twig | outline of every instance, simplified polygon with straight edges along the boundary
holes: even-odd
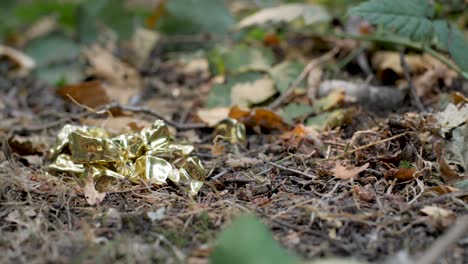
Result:
[[[179,130],[199,129],[209,127],[205,124],[201,123],[179,123],[169,119],[156,112],[146,108],[134,106],[123,105],[116,103],[113,103],[106,105],[99,109],[91,111],[90,109],[86,108],[88,111],[82,112],[73,116],[71,116],[54,121],[41,126],[33,127],[25,127],[14,130],[17,131],[26,131],[28,132],[39,131],[59,126],[73,119],[77,119],[82,118],[93,115],[99,115],[108,114],[112,110],[117,110],[126,111],[145,114],[163,120],[167,124]]]
[[[411,133],[413,132],[408,131],[403,133],[402,133],[385,139],[370,143],[366,145],[356,148],[345,153],[346,154],[351,154],[357,151],[365,149],[381,143],[384,143],[406,135]]]
[[[460,238],[468,233],[468,213],[458,218],[457,222],[441,237],[434,242],[430,248],[425,251],[422,257],[418,257],[417,261],[415,261],[415,264],[430,264],[435,263],[446,250]]]
[[[405,58],[404,51],[400,51],[400,63],[402,67],[404,74],[405,78],[407,81],[411,96],[414,101],[416,106],[419,110],[421,112],[426,112],[426,111],[418,96],[412,81],[410,74],[410,70],[407,63]]]
[[[283,170],[299,174],[300,175],[306,176],[306,177],[311,179],[315,179],[318,177],[314,175],[313,175],[297,170],[289,168],[286,167],[273,162],[268,162],[269,164],[282,170]]]
[[[102,109],[97,112],[99,113],[103,113],[110,110],[119,110],[132,112],[137,113],[141,113],[149,115],[155,117],[164,121],[168,125],[180,130],[199,129],[208,127],[206,124],[202,123],[179,123],[169,119],[156,112],[146,108],[140,107],[135,106],[123,105],[117,103],[113,103],[106,106]]]
[[[303,70],[297,78],[289,85],[287,90],[272,102],[267,108],[274,109],[278,107],[293,93],[295,88],[302,82],[311,71],[320,65],[333,58],[333,57],[337,52],[338,54],[339,49],[337,46],[330,51],[318,58],[313,60],[306,65]]]

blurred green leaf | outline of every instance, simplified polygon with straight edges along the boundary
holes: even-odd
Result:
[[[460,66],[461,70],[468,73],[468,51],[467,53],[468,46],[468,42],[465,37],[463,32],[454,25],[450,25],[450,30],[448,34],[448,49],[453,60]]]
[[[40,79],[44,80],[52,84],[54,84],[61,79],[65,78],[69,81],[75,81],[81,77],[80,73],[81,70],[76,59],[80,52],[80,46],[70,38],[62,34],[57,32],[32,40],[25,48],[25,52],[35,60],[37,65],[37,73]]]
[[[313,109],[310,105],[303,104],[299,104],[291,103],[293,104],[289,104],[283,109],[282,116],[286,121],[291,122],[295,119],[310,113],[314,110]]]
[[[215,0],[205,0],[201,1],[197,0],[169,0],[166,5],[166,15],[162,17],[158,24],[158,29],[167,34],[188,34],[211,33],[221,35],[226,35],[229,29],[234,25],[235,21],[223,1]]]
[[[81,1],[74,1],[40,0],[36,0],[29,3],[17,4],[14,10],[14,16],[20,20],[22,24],[29,24],[34,22],[44,16],[51,15],[57,15],[57,18],[60,24],[71,29],[75,27],[76,23],[76,11]]]
[[[274,61],[274,55],[271,50],[264,48],[256,48],[244,44],[240,44],[229,50],[225,51],[216,51],[212,53],[209,59],[211,64],[215,65],[214,72],[216,74],[235,74],[253,70],[256,71],[268,71]]]
[[[121,39],[129,39],[133,33],[135,17],[130,11],[126,9],[123,0],[101,0],[99,1],[87,1],[80,6],[77,11],[77,29],[80,40],[85,43],[92,43],[98,38],[100,31],[100,27],[107,26],[116,32]]]
[[[240,263],[247,264],[270,264],[277,263],[286,264],[299,263],[298,259],[292,256],[275,241],[267,227],[254,216],[244,215],[234,220],[231,226],[222,232],[219,238],[219,243],[211,256],[211,263],[216,264],[236,264]]]
[[[222,107],[231,106],[231,95],[232,89],[235,85],[252,82],[260,79],[264,77],[264,74],[259,72],[247,72],[235,76],[229,77],[225,83],[219,84],[214,85],[210,91],[206,104],[207,108]]]
[[[294,62],[290,61],[286,61],[279,64],[274,67],[269,71],[280,93],[284,93],[288,88],[302,72],[305,66],[303,63],[294,61]],[[305,80],[299,85],[303,88],[305,88]]]

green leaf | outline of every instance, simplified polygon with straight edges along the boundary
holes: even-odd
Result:
[[[158,29],[163,32],[169,34],[189,34],[210,33],[222,35],[226,35],[229,29],[233,26],[235,21],[223,1],[215,0],[205,0],[201,1],[197,0],[169,0],[166,5],[166,15],[162,17],[158,24]]]
[[[303,63],[286,61],[279,64],[272,68],[269,72],[276,84],[276,86],[280,93],[284,93],[288,88],[296,79],[300,75],[303,70],[305,66]],[[305,88],[305,80],[299,85]]]
[[[258,72],[247,72],[245,73],[239,74],[228,78],[226,82],[221,84],[217,84],[213,86],[209,93],[206,105],[209,108],[231,106],[231,98],[232,88],[237,85],[250,83],[258,80],[264,78],[265,74]]]
[[[25,53],[34,58],[37,64],[37,73],[39,78],[52,84],[54,84],[61,79],[65,78],[68,82],[77,82],[82,76],[82,70],[76,59],[80,52],[80,48],[78,44],[73,41],[73,40],[62,34],[57,32],[32,40],[25,48]]]
[[[434,7],[426,0],[395,0],[391,1],[385,0],[371,0],[349,10],[349,14],[360,16],[370,21],[371,22],[393,30],[399,35],[408,37],[414,40],[426,40],[431,38],[433,33],[433,25],[430,20],[433,16],[435,12]]]
[[[468,73],[468,42],[464,36],[463,32],[453,25],[450,25],[450,30],[448,33],[448,49],[452,58],[460,67],[462,71]]]
[[[228,52],[223,55],[223,61],[225,66],[226,72],[234,74],[251,70],[266,71],[270,68],[274,61],[274,56],[270,49],[263,48],[258,48],[252,47],[245,45],[238,45]]]
[[[100,33],[100,26],[104,25],[114,30],[121,39],[126,39],[130,38],[134,28],[134,16],[125,7],[123,0],[102,0],[98,1],[87,1],[80,6],[77,11],[77,30],[80,40],[85,43],[92,43],[97,39]]]
[[[313,108],[309,105],[303,104],[298,104],[292,103],[294,104],[288,104],[283,110],[281,115],[286,121],[291,122],[295,119],[299,117],[303,116],[312,112]]]
[[[444,50],[448,50],[448,44],[449,30],[449,26],[446,20],[437,20],[433,22],[434,30],[435,32],[436,42],[440,48]]]
[[[79,5],[79,1],[61,1],[41,0],[37,0],[27,4],[17,4],[14,10],[14,14],[22,23],[27,24],[32,23],[44,16],[53,14],[58,16],[58,20],[60,24],[65,26],[69,28],[74,28],[76,24],[76,11]]]
[[[245,215],[234,220],[231,226],[222,232],[219,238],[219,243],[211,256],[211,263],[216,264],[236,264],[240,263],[247,264],[268,264],[275,263],[288,264],[299,263],[298,259],[292,256],[273,239],[272,235],[265,225],[253,216]]]

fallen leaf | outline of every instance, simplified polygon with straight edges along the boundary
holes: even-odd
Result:
[[[27,220],[31,218],[36,216],[37,214],[34,208],[32,207],[24,207],[26,208],[17,209],[9,213],[5,219],[5,221],[12,222],[17,224],[24,225]]]
[[[431,219],[434,225],[438,225],[444,227],[446,227],[454,223],[456,219],[456,215],[453,211],[441,208],[442,207],[432,206],[425,206],[425,207],[421,209],[421,212],[431,217]]]
[[[243,28],[256,25],[261,25],[270,22],[278,23],[283,22],[291,22],[297,19],[303,19],[305,25],[310,25],[329,21],[331,18],[326,9],[318,5],[306,4],[298,4],[286,4],[275,7],[263,9],[243,19],[238,23],[236,27],[240,29]]]
[[[14,65],[14,69],[12,69],[22,75],[28,73],[37,66],[35,62],[32,58],[20,51],[10,47],[4,45],[0,45],[0,59],[8,59]]]
[[[360,173],[369,167],[369,163],[367,163],[359,167],[355,168],[348,168],[344,166],[339,162],[337,162],[335,166],[331,171],[335,177],[345,180],[354,178]]]
[[[155,211],[151,211],[146,213],[147,216],[152,222],[161,220],[165,218],[166,207],[162,207],[160,208],[159,208]]]
[[[231,92],[231,104],[236,105],[243,107],[247,107],[264,102],[272,97],[276,94],[276,90],[274,86],[274,82],[269,78],[263,78],[252,82],[244,83],[240,83],[233,86]]]
[[[414,168],[403,168],[401,167],[400,169],[399,167],[395,173],[395,177],[399,180],[404,181],[406,181],[410,180],[414,178],[414,174],[416,171],[416,169]]]
[[[67,100],[81,104],[89,107],[94,108],[108,104],[112,101],[111,100],[107,92],[104,88],[101,81],[97,80],[93,80],[95,81],[90,81],[72,85],[67,85],[62,87],[57,90],[57,94]]]
[[[230,109],[227,107],[214,107],[216,108],[206,109],[199,109],[197,112],[197,116],[200,120],[208,125],[208,126],[213,127],[215,126],[221,121],[228,117]]]
[[[272,111],[267,109],[260,108],[256,108],[249,110],[244,110],[237,106],[235,106],[230,109],[229,117],[233,118],[246,125],[246,127],[255,128],[265,129],[269,131],[279,130],[280,131],[286,131],[288,128],[288,126],[279,115]]]
[[[89,176],[87,176],[85,180],[85,184],[83,188],[83,193],[85,197],[85,198],[89,205],[99,205],[104,199],[106,195],[106,193],[102,193],[98,192],[95,188],[93,177]]]
[[[445,109],[445,110],[437,114],[437,119],[441,126],[441,130],[444,134],[468,121],[468,104],[465,104],[459,108],[453,104],[449,104]]]
[[[437,186],[430,188],[439,195],[443,195],[449,193],[460,191],[459,189],[448,185],[443,185],[441,186]]]
[[[353,187],[353,191],[356,196],[361,200],[365,201],[366,202],[371,202],[375,201],[376,197],[376,195],[375,191],[371,190],[369,186],[365,186],[364,188],[358,185],[354,185]]]
[[[135,54],[134,59],[134,63],[137,67],[141,67],[149,57],[150,53],[159,41],[161,40],[162,36],[158,32],[140,27],[136,29],[136,30],[132,38],[132,47]]]
[[[306,140],[311,142],[317,146],[315,147],[319,147],[323,145],[319,138],[319,133],[315,130],[313,128],[307,127],[301,124],[299,124],[295,126],[293,130],[284,133],[279,137],[283,140],[289,145],[296,146],[300,145],[302,142]]]
[[[447,156],[447,160],[451,163],[459,165],[463,168],[465,172],[468,172],[468,123],[460,127],[455,128],[452,132],[452,137],[446,148]],[[468,115],[467,118],[468,120]]]
[[[90,70],[93,74],[106,80],[114,86],[121,86],[134,89],[138,89],[142,86],[141,82],[141,78],[137,70],[133,68],[129,65],[123,62],[117,58],[108,50],[98,45],[94,45],[90,47],[83,50],[83,52],[88,61],[91,66],[91,70]]]
[[[283,108],[281,112],[281,116],[286,120],[289,122],[291,122],[298,118],[303,117],[313,112],[313,108],[310,105],[306,104],[302,104],[290,103]]]

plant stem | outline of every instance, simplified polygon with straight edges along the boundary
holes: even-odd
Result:
[[[341,38],[345,38],[365,41],[380,42],[402,45],[411,48],[425,52],[429,54],[443,63],[464,77],[468,79],[468,73],[463,71],[457,66],[454,64],[446,57],[440,53],[429,47],[420,43],[413,42],[409,40],[393,36],[371,35],[357,35],[340,32],[334,32],[333,36]]]

